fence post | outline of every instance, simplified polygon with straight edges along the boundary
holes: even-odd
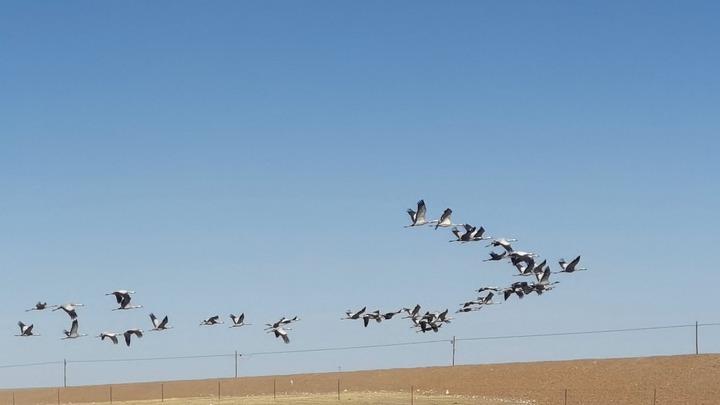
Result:
[[[340,381],[338,378],[337,383],[337,393],[338,401],[340,401]]]
[[[63,386],[66,387],[67,387],[67,361],[65,358],[63,361]]]
[[[655,405],[656,403],[656,398],[657,390],[655,387],[653,390],[653,400],[652,404]]]
[[[276,399],[276,381],[274,378],[273,383],[273,398]]]
[[[58,388],[57,391],[57,404],[60,405],[60,388]]]
[[[415,386],[411,385],[411,405],[413,405],[414,401],[414,387]]]
[[[112,404],[113,402],[113,396],[112,389],[112,385],[110,385],[109,390],[110,403]]]
[[[161,383],[161,402],[164,402],[164,383]]]
[[[695,353],[696,355],[699,354],[699,334],[698,327],[699,329],[698,321],[696,321],[695,326]]]
[[[236,350],[235,352],[235,378],[239,377],[238,376],[238,354]]]
[[[564,389],[564,405],[567,405],[567,399],[568,393],[568,389]]]
[[[219,401],[220,398],[220,380],[218,380],[217,383],[217,397]]]

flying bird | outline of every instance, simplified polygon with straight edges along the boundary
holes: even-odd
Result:
[[[33,308],[28,309],[25,311],[43,310],[49,307],[47,303],[48,302],[41,303],[43,302],[38,301]]]
[[[131,341],[132,334],[133,335],[137,336],[137,338],[142,338],[143,336],[143,331],[139,329],[128,329],[127,331],[123,333],[126,344],[129,348]]]
[[[219,320],[219,315],[214,315],[216,316],[212,316],[202,321],[200,325],[211,325],[222,324],[223,322]]]
[[[578,256],[569,263],[565,263],[567,262],[565,260],[561,258],[558,262],[561,268],[561,270],[555,273],[572,273],[576,271],[581,271],[588,270],[585,268],[578,268],[577,266],[580,260],[580,256]]]
[[[407,209],[407,213],[408,213],[411,219],[412,223],[409,225],[405,226],[405,228],[410,227],[416,227],[426,225],[437,222],[438,221],[428,221],[426,218],[426,206],[424,200],[420,199],[417,203],[417,212],[411,209]]]
[[[230,317],[233,323],[230,327],[241,327],[247,325],[252,325],[244,322],[245,317],[244,313],[242,313],[238,316],[231,314],[230,313]]]
[[[354,320],[359,319],[361,315],[365,312],[366,308],[367,307],[364,307],[359,310],[354,312],[350,310],[346,310],[346,316],[345,318],[341,318],[341,320]]]
[[[445,209],[445,210],[441,216],[440,220],[436,222],[435,229],[439,227],[464,226],[466,224],[457,224],[452,222],[451,218],[452,210],[449,208]]]
[[[106,338],[110,339],[113,343],[114,344],[118,344],[118,336],[122,334],[119,333],[109,332],[102,332],[95,338],[100,338],[101,340],[105,340],[105,338]]]
[[[153,314],[155,313],[150,313],[149,316],[153,325],[152,331],[160,331],[172,328],[171,326],[167,326],[168,320],[168,316],[166,315],[161,321]]]
[[[25,337],[34,336],[38,336],[40,335],[33,334],[32,329],[33,331],[33,324],[27,325],[25,325],[22,321],[18,321],[18,325],[20,329],[20,334],[14,336]]]
[[[112,310],[126,310],[133,309],[142,308],[142,305],[130,305],[131,298],[130,294],[134,294],[134,291],[119,290],[105,295],[115,295],[117,303],[119,304],[119,307]]]
[[[57,311],[55,310],[61,309],[65,311],[70,317],[71,319],[75,319],[77,318],[76,307],[84,306],[84,304],[72,303],[67,303],[60,305],[53,309],[52,311]]]
[[[66,330],[62,330],[65,335],[64,339],[73,339],[84,336],[88,336],[85,334],[79,334],[78,331],[78,320],[73,318],[71,326],[70,331]]]
[[[270,333],[274,333],[274,334],[276,338],[281,337],[285,344],[289,344],[290,342],[289,335],[288,337],[287,331],[292,329],[288,328],[283,328],[282,326],[279,326],[271,328],[266,332]]]

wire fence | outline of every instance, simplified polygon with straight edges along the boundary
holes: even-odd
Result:
[[[241,353],[241,352],[212,354],[133,358],[77,359],[64,359],[56,361],[0,365],[0,369],[8,369],[57,366],[62,367],[63,382],[62,386],[67,387],[68,375],[73,373],[73,364],[87,364],[129,362],[158,362],[172,360],[210,359],[228,359],[234,363],[234,374],[225,376],[238,378],[238,360],[242,358],[251,358],[255,356],[276,356],[303,353],[310,353],[357,350],[369,350],[383,348],[405,347],[423,345],[452,344],[452,357],[448,363],[455,365],[456,347],[457,342],[467,342],[518,339],[535,339],[551,337],[611,334],[619,334],[643,331],[653,331],[675,329],[694,329],[694,336],[695,354],[700,354],[699,341],[701,328],[720,326],[720,323],[702,323],[697,322],[687,324],[667,325],[612,329],[602,329],[533,334],[498,335],[469,337],[452,337],[452,339],[443,339],[409,342],[403,342],[350,346],[327,347]],[[83,384],[77,379],[73,378],[74,385]],[[168,379],[157,375],[156,381]]]

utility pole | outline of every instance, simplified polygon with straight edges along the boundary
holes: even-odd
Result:
[[[456,344],[456,338],[454,335],[451,341],[452,347],[452,366],[456,365],[455,364],[455,360]]]

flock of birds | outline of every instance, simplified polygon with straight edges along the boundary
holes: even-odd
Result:
[[[410,209],[406,210],[412,222],[405,228],[415,227],[450,228],[455,238],[449,241],[462,244],[489,241],[488,247],[494,247],[501,248],[501,252],[489,251],[489,257],[483,261],[500,261],[507,260],[517,271],[514,275],[534,279],[534,281],[516,281],[505,287],[486,286],[478,288],[475,293],[485,293],[485,295],[462,303],[456,313],[460,313],[477,311],[488,305],[502,304],[493,300],[495,293],[502,293],[504,302],[514,294],[521,299],[532,293],[540,295],[553,289],[559,281],[550,281],[551,274],[566,273],[588,270],[578,266],[581,258],[578,254],[570,263],[561,258],[558,262],[560,270],[553,272],[545,259],[538,263],[540,255],[530,252],[513,249],[512,243],[517,242],[517,238],[495,238],[485,235],[485,230],[482,226],[478,227],[465,223],[454,223],[451,218],[452,212],[451,208],[446,208],[438,220],[427,220],[427,208],[423,199],[417,203],[417,210]],[[422,331],[431,330],[436,331],[444,323],[448,323],[450,319],[446,317],[440,318],[435,318],[426,325],[422,327]]]
[[[487,306],[502,303],[494,301],[495,293],[502,293],[505,302],[513,295],[522,298],[533,293],[540,295],[553,289],[558,282],[549,280],[552,274],[569,273],[587,270],[579,266],[580,256],[567,263],[563,258],[558,261],[560,271],[553,272],[545,259],[538,263],[540,256],[531,252],[515,250],[511,244],[518,241],[514,238],[494,238],[485,235],[485,228],[463,223],[454,223],[451,218],[452,210],[448,207],[437,220],[428,220],[426,216],[427,210],[424,200],[419,200],[416,210],[407,209],[411,222],[406,228],[417,227],[450,228],[455,238],[449,241],[462,244],[489,241],[488,247],[502,248],[500,252],[490,251],[489,257],[483,261],[508,261],[517,271],[516,276],[531,278],[535,281],[516,281],[505,287],[484,286],[475,291],[486,295],[462,303],[456,313],[475,312]],[[400,314],[405,313],[401,318],[410,319],[413,328],[417,328],[417,332],[438,332],[441,326],[450,322],[454,319],[448,315],[449,310],[420,312],[422,307],[418,304],[411,308],[404,307],[398,310],[387,312],[376,311],[367,312],[367,306],[355,311],[348,310],[342,320],[362,320],[366,328],[372,320],[378,323],[389,320]],[[78,303],[67,303],[59,305],[49,305],[45,302],[37,302],[35,306],[25,311],[42,311],[49,308],[53,311],[62,310],[71,318],[70,330],[63,330],[64,336],[60,339],[75,339],[89,335],[80,333],[76,308],[84,306]],[[287,344],[291,341],[288,333],[291,329],[289,325],[300,320],[297,316],[290,318],[281,317],[278,321],[266,324],[264,330]],[[144,331],[138,328],[133,328],[120,332],[101,332],[95,337],[118,344],[120,337],[124,337],[125,345],[130,346],[133,337],[142,338]],[[143,306],[131,304],[132,296],[136,291],[118,290],[104,295],[114,295],[118,307],[112,311],[139,309]],[[160,319],[150,312],[151,331],[162,331],[173,328],[168,325],[169,319],[167,315]],[[24,337],[41,336],[33,332],[33,324],[27,325],[19,320],[20,333],[15,336]],[[238,315],[230,314],[231,323],[230,328],[252,325],[245,322],[245,313]],[[223,324],[218,314],[201,321],[199,326],[211,326]]]

